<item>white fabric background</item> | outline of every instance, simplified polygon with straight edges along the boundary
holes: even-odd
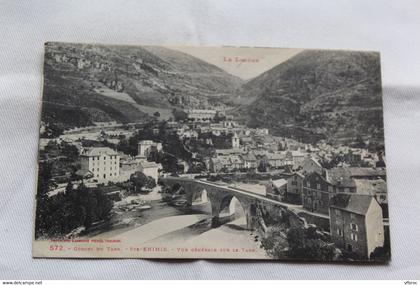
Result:
[[[250,278],[291,279],[343,278],[354,279],[420,279],[420,265],[419,226],[420,206],[420,129],[420,1],[346,1],[342,0],[308,1],[78,1],[12,1],[0,0],[0,246],[0,279],[101,278]],[[106,260],[36,260],[31,258],[31,250],[39,113],[42,84],[41,74],[42,68],[43,42],[52,40],[59,41],[146,44],[231,45],[378,50],[382,53],[386,147],[387,152],[391,229],[392,262],[387,266],[269,262]]]

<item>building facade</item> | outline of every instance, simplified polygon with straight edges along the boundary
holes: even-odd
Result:
[[[162,169],[162,165],[154,162],[151,162],[145,161],[140,163],[140,169],[146,176],[150,176],[151,177],[157,182],[159,177],[159,171],[163,170]]]
[[[326,180],[323,176],[315,172],[306,175],[303,181],[302,194],[302,204],[304,208],[310,211],[328,215],[329,213],[329,199],[333,196],[334,192],[334,188],[332,184]]]
[[[192,121],[210,121],[214,119],[217,113],[218,112],[214,110],[198,109],[187,110],[187,118]]]
[[[350,253],[354,253],[356,258],[365,259],[369,259],[370,255],[376,248],[384,246],[384,229],[382,211],[381,207],[373,197],[369,195],[347,194],[338,194],[331,200],[330,211],[330,231],[333,242],[339,247]]]
[[[287,187],[286,192],[287,190],[286,200],[291,203],[296,204],[302,204],[302,199],[303,181],[305,177],[301,173],[295,172],[287,179]]]
[[[158,151],[158,152],[162,150],[162,143],[158,142],[155,142],[151,140],[143,140],[138,143],[138,157],[141,158],[147,159],[147,158],[152,151]]]
[[[283,179],[276,179],[278,180],[273,180],[269,182],[266,186],[266,196],[269,198],[280,201],[284,201],[286,198],[287,184],[287,180]]]
[[[93,178],[91,178],[100,182],[106,182],[111,181],[115,182],[119,180],[120,169],[120,158],[117,152],[107,147],[93,147],[93,148],[85,148],[80,156],[80,160],[81,170],[88,171],[92,172]]]
[[[322,175],[323,173],[323,168],[319,162],[314,158],[309,156],[306,156],[303,161],[301,167],[302,165],[302,173],[308,173],[315,172]]]

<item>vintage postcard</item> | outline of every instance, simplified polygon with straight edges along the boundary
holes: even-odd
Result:
[[[50,42],[45,44],[44,79],[40,132],[33,257],[70,258],[170,258],[267,259],[325,261],[364,261],[385,262],[390,259],[390,246],[380,62],[378,52],[273,48],[160,46],[128,46]]]

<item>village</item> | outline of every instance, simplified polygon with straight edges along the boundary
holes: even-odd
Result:
[[[116,122],[96,122],[93,126],[83,127],[67,130],[57,138],[40,138],[40,163],[53,165],[51,175],[54,185],[47,194],[51,197],[82,186],[94,189],[101,189],[114,203],[114,212],[146,211],[155,206],[151,201],[166,201],[171,208],[188,207],[186,200],[172,189],[163,189],[158,181],[164,177],[181,177],[230,185],[235,188],[283,203],[295,211],[309,223],[313,224],[329,234],[333,242],[340,248],[367,258],[375,249],[389,242],[388,207],[384,153],[372,151],[367,147],[332,146],[325,142],[314,144],[303,143],[293,139],[271,135],[267,128],[250,128],[237,122],[232,115],[226,115],[223,110],[203,109],[190,109],[169,120],[159,120],[159,116],[149,123],[120,124]],[[125,221],[118,220],[119,225],[125,222],[128,226],[134,220],[133,215],[123,214]],[[153,215],[149,213],[149,220],[153,220]]]

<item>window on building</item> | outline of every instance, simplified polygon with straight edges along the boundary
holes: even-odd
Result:
[[[317,182],[317,186],[316,186],[319,191],[321,189],[321,185],[318,183]]]
[[[343,236],[343,232],[341,228],[337,228],[337,235],[339,236]]]
[[[336,209],[334,209],[334,212],[336,216],[340,216],[341,214],[340,210]]]
[[[356,233],[351,233],[350,238],[351,236],[351,240],[356,241],[358,240],[358,237]]]
[[[358,231],[358,225],[354,223],[351,223],[350,226],[351,230],[356,231]]]
[[[298,185],[297,184],[297,181],[292,181],[291,185],[292,184],[294,186]]]
[[[308,187],[310,187],[310,182],[308,180],[306,183],[307,188]]]
[[[328,190],[330,194],[331,193],[333,192],[333,187],[332,186],[328,186]]]

